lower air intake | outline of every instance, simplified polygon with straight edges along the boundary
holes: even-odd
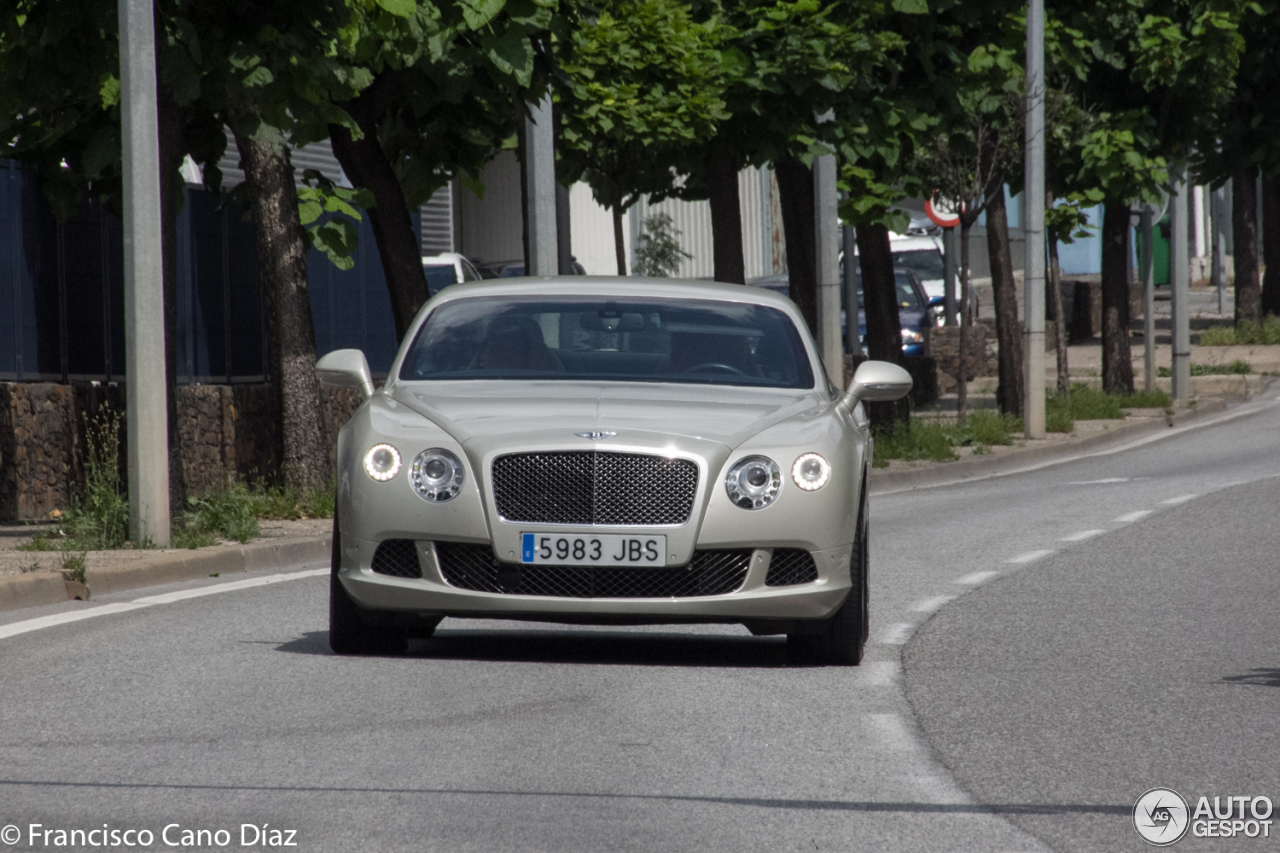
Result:
[[[490,593],[571,598],[677,598],[721,595],[734,592],[744,584],[753,551],[749,549],[695,551],[692,562],[688,566],[672,568],[634,568],[536,565],[524,565],[499,562],[490,546],[443,542],[437,542],[435,547],[440,568],[445,581],[457,588]]]
[[[767,586],[787,586],[812,582],[818,579],[816,564],[811,554],[807,550],[792,548],[782,548],[774,550],[765,581]]]
[[[422,573],[415,541],[405,539],[389,539],[380,543],[372,559],[370,568],[374,573],[405,578],[422,578]]]

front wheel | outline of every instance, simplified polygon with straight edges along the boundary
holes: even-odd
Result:
[[[403,629],[382,628],[368,625],[362,619],[358,608],[343,586],[339,577],[341,548],[337,511],[335,507],[333,534],[329,612],[329,644],[332,651],[339,655],[402,655],[407,649],[407,635]]]
[[[864,655],[865,643],[869,635],[868,533],[867,511],[864,485],[864,497],[850,558],[850,591],[845,601],[833,616],[823,621],[817,632],[794,632],[787,635],[788,656],[792,663],[805,664],[855,666],[860,664]]]

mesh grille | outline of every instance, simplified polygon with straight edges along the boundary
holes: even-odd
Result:
[[[785,586],[812,582],[818,580],[818,575],[815,562],[811,554],[807,550],[792,548],[774,550],[766,578],[766,586]]]
[[[436,553],[443,577],[453,587],[482,592],[572,598],[664,598],[700,597],[732,593],[741,587],[746,577],[753,550],[745,549],[696,551],[690,566],[658,569],[575,566],[524,565],[499,562],[490,546],[436,542]]]
[[[379,544],[371,561],[371,570],[376,573],[405,578],[422,578],[422,573],[415,542],[407,539],[388,539]]]
[[[690,515],[699,478],[695,462],[652,455],[584,451],[511,454],[494,460],[492,468],[494,499],[500,515],[508,521],[537,523],[617,525],[673,525],[686,523]]]

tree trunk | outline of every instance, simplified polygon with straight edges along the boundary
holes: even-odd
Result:
[[[1264,176],[1263,187],[1263,221],[1262,226],[1264,261],[1267,272],[1261,296],[1261,313],[1280,316],[1280,182],[1275,178]]]
[[[989,200],[986,207],[986,230],[988,251],[992,276],[994,308],[998,346],[998,368],[997,405],[1002,412],[1019,416],[1023,414],[1022,330],[1018,320],[1017,297],[1017,285],[1013,272],[1002,176],[995,178],[994,186],[988,189]]]
[[[966,364],[969,342],[969,330],[972,325],[972,312],[970,308],[970,251],[969,239],[972,222],[966,217],[961,220],[960,230],[960,265],[961,305],[964,306],[961,314],[958,351],[957,390],[957,419],[960,424],[964,424],[967,416],[967,375]]]
[[[1049,303],[1052,307],[1055,324],[1055,337],[1057,361],[1057,394],[1066,397],[1070,391],[1066,329],[1061,288],[1061,272],[1058,249],[1058,241],[1052,237],[1049,242],[1050,269],[1049,282],[1051,289]]]
[[[375,237],[390,296],[398,340],[402,340],[418,311],[430,295],[422,267],[420,250],[405,197],[392,165],[382,150],[377,138],[378,104],[380,88],[388,84],[382,78],[364,91],[358,98],[343,105],[365,135],[356,141],[345,127],[330,125],[330,138],[333,151],[348,178],[355,186],[367,189],[374,195],[376,206],[367,211]]]
[[[869,359],[902,364],[901,322],[899,315],[899,305],[888,228],[883,225],[863,225],[856,228],[856,237],[861,273],[866,325],[866,342]],[[868,413],[873,424],[884,426],[909,423],[910,407],[906,398],[900,401],[885,403],[870,403]],[[846,322],[857,323],[856,304],[847,307]]]
[[[190,111],[177,105],[167,87],[159,86],[157,93],[157,110],[161,189],[162,262],[168,450],[169,464],[169,503],[171,515],[180,515],[186,506],[186,482],[183,469],[184,458],[177,406],[177,374],[175,337],[177,326],[177,238],[176,221],[183,204],[184,181],[179,171],[185,156],[183,138]]]
[[[306,495],[325,487],[329,477],[321,411],[321,389],[315,374],[316,350],[307,282],[305,234],[298,218],[298,200],[288,148],[279,132],[260,133],[255,140],[236,132],[236,143],[241,154],[251,210],[256,225],[258,256],[265,305],[268,342],[276,400],[281,420],[283,474],[287,483]]]
[[[622,219],[623,215],[620,194],[615,191],[611,208],[615,246],[617,272],[618,276],[627,276],[626,255]]]
[[[817,335],[818,322],[817,311],[816,250],[814,236],[815,219],[813,179],[812,170],[797,159],[789,159],[775,163],[775,170],[780,192],[786,247],[790,297],[797,306],[813,334]],[[831,227],[835,227],[835,223],[827,223]]]
[[[1235,283],[1235,324],[1244,321],[1259,321],[1262,317],[1261,286],[1258,251],[1257,195],[1256,189],[1257,167],[1252,165],[1234,172],[1232,183],[1233,190],[1232,218]]]
[[[717,282],[745,284],[745,273],[738,177],[733,161],[727,156],[713,152],[706,156],[704,163],[709,191],[713,240],[714,277]]]
[[[1126,394],[1134,392],[1134,383],[1129,336],[1129,294],[1128,271],[1130,265],[1129,242],[1129,206],[1126,201],[1108,198],[1104,208],[1102,266],[1102,372],[1103,390],[1110,394]]]

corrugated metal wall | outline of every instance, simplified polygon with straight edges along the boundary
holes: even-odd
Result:
[[[584,183],[578,183],[570,188],[571,246],[572,253],[583,266],[587,273],[593,275],[617,275],[617,265],[611,211],[597,204],[588,185]],[[629,210],[623,217],[623,230],[624,250],[629,269],[632,262],[630,214]]]
[[[488,262],[523,259],[523,216],[521,208],[520,175],[519,164],[514,151],[504,151],[489,164],[481,175],[484,191],[483,197],[478,197],[469,189],[459,186],[455,196],[455,245],[462,254]]]

